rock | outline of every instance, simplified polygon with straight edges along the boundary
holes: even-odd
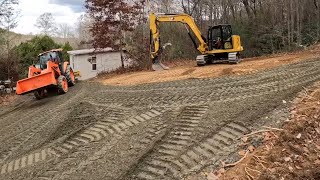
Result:
[[[300,139],[302,135],[300,132],[296,137],[298,139]]]

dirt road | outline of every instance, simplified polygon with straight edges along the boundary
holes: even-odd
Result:
[[[273,69],[241,76],[226,76],[218,78],[200,79],[193,79],[145,85],[127,86],[105,86],[95,82],[86,82],[78,84],[67,95],[51,97],[38,102],[30,96],[18,98],[15,104],[0,113],[0,179],[93,179],[178,179],[200,172],[205,168],[215,168],[221,161],[234,162],[239,158],[237,152],[238,137],[264,126],[280,126],[287,117],[291,100],[305,87],[320,79],[320,58],[297,63],[283,66]]]

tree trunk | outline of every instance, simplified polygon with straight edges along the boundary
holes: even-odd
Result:
[[[291,46],[291,24],[290,26],[291,20],[291,14],[290,16],[291,12],[290,9],[290,5],[289,1],[291,1],[291,0],[287,0],[287,19],[286,17],[287,23],[287,29],[288,33],[287,31],[288,39],[288,45],[290,50]]]
[[[122,16],[120,13],[119,17],[120,23],[120,43],[119,50],[120,48],[121,63],[123,69],[125,67],[124,63],[123,52],[123,38],[122,23]]]
[[[290,13],[291,25],[290,29],[291,33],[291,37],[290,35],[291,39],[290,40],[292,44],[294,41],[294,26],[295,24],[294,19],[293,4],[293,0],[289,0],[290,2]]]
[[[250,9],[250,6],[248,0],[244,0],[242,1],[245,7],[247,14],[250,20],[251,18],[252,20],[252,13]]]

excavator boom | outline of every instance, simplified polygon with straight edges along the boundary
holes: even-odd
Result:
[[[186,14],[156,14],[152,13],[150,16],[150,21],[151,41],[151,45],[154,45],[151,49],[151,58],[153,62],[153,63],[157,63],[158,59],[157,59],[162,50],[160,43],[159,23],[164,22],[177,22],[185,24],[188,28],[190,28],[198,40],[199,44],[197,48],[200,53],[204,54],[208,49],[208,47],[201,33],[201,32],[190,15]],[[189,34],[190,36],[190,31]]]

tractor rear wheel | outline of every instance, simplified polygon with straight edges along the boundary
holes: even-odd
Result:
[[[75,76],[73,71],[71,67],[69,66],[71,65],[68,65],[65,72],[65,76],[68,82],[69,87],[74,86],[75,84]]]
[[[65,76],[59,76],[58,81],[58,93],[60,94],[64,94],[68,92],[68,82]]]
[[[39,100],[40,100],[46,97],[47,95],[46,90],[45,89],[42,89],[34,91],[34,95],[38,101]]]

